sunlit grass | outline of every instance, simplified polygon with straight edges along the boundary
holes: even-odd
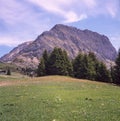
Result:
[[[47,76],[49,77],[33,78],[26,78],[22,80],[21,79],[21,84],[20,82],[13,85],[0,87],[0,121],[119,121],[120,119],[120,88],[116,86],[114,86],[110,84],[95,82],[84,80],[80,80],[67,77],[55,76]]]

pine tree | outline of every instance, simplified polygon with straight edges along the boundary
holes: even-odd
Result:
[[[91,59],[94,63],[95,65],[97,61],[98,63],[98,60],[93,52],[89,52],[89,54],[88,55],[90,59],[91,57]]]
[[[95,55],[93,54],[95,53],[90,52],[87,57],[87,64],[86,62],[87,66],[87,77],[86,78],[90,80],[95,80],[96,74],[96,69],[95,68],[97,60]]]
[[[38,66],[37,72],[37,76],[45,76],[46,75],[45,64],[44,59],[42,57]]]
[[[113,82],[117,84],[120,84],[120,49],[119,49],[117,58],[116,59],[115,63],[116,65],[114,67],[114,73],[113,76],[114,74],[114,78]]]
[[[58,69],[59,71],[58,66],[60,65],[57,65],[60,60],[58,59],[60,59],[59,56],[60,56],[58,50],[58,48],[53,48],[55,49],[51,52],[48,62],[48,69],[47,70],[49,75],[55,75],[59,74]]]
[[[89,59],[87,54],[84,54],[83,59],[83,66],[82,70],[84,77],[84,79],[89,79],[90,70],[90,66]]]
[[[83,78],[84,80],[85,76],[85,73],[86,69],[84,63],[84,57],[83,59],[84,55],[80,53],[79,52],[78,56],[75,56],[77,57],[73,60],[73,64],[74,76],[77,78]]]
[[[47,50],[46,49],[43,53],[42,57],[43,57],[45,65],[47,65],[47,64],[49,57]]]
[[[101,63],[103,62],[98,62],[96,65],[96,79],[97,81],[106,82],[111,82],[110,73],[107,69],[105,65],[106,64]]]
[[[107,82],[111,82],[110,78],[110,74],[105,65],[101,62],[99,62],[94,54],[94,53],[89,52],[91,53],[87,54],[80,54],[74,59],[73,64],[74,73],[75,77],[83,79],[86,79],[100,81]]]
[[[99,61],[96,57],[94,53],[90,52],[88,56],[90,60],[89,59],[89,63],[90,63],[88,67],[90,71],[87,71],[90,73],[88,74],[89,78],[88,79],[99,81],[106,82],[111,82],[111,79],[110,72],[106,67],[106,66],[103,62],[99,62]]]
[[[110,71],[111,81],[113,84],[114,82],[114,66],[111,65]]]
[[[11,75],[11,71],[10,68],[7,68],[7,75]]]
[[[64,50],[63,52],[65,64],[65,69],[66,67],[65,71],[66,69],[66,75],[71,76],[73,76],[73,67],[72,63],[68,57],[67,52]]]
[[[74,73],[75,77],[85,79],[95,80],[96,73],[95,69],[95,65],[94,60],[95,58],[91,53],[87,55],[88,54],[81,54],[81,53],[74,59],[73,63]]]
[[[46,49],[43,53],[42,57],[44,60],[45,67],[46,75],[49,75],[47,74],[48,72],[47,68],[48,70],[48,65],[49,55]]]
[[[48,62],[48,64],[47,71],[49,75],[69,75],[70,71],[69,69],[68,71],[68,67],[67,64],[70,64],[66,61],[68,61],[67,53],[66,55],[65,52],[63,52],[61,48],[54,48],[54,49],[50,55]]]

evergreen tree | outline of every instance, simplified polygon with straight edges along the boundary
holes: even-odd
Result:
[[[89,52],[88,57],[89,55],[89,57],[94,63],[95,65],[98,61],[98,60],[93,52]]]
[[[111,66],[110,70],[111,82],[114,83],[114,68],[115,67]]]
[[[96,65],[96,79],[97,81],[106,82],[111,82],[110,73],[107,69],[105,65],[106,64],[101,63],[103,62],[98,62]]]
[[[37,72],[37,76],[45,76],[46,74],[45,65],[44,58],[41,58],[40,62],[38,66]]]
[[[10,68],[7,68],[7,73],[5,74],[10,75],[11,75],[11,71]]]
[[[46,72],[46,76],[48,72],[48,64],[49,56],[47,51],[46,49],[43,53],[42,57],[44,60],[45,68]]]
[[[92,55],[90,54],[86,55],[88,54],[84,54],[84,55],[80,53],[74,60],[73,63],[74,73],[75,77],[85,79],[95,80],[96,73],[95,68],[94,59]]]
[[[95,53],[90,52],[89,54],[84,54],[80,53],[73,61],[73,64],[69,59],[67,53],[64,49],[64,52],[61,48],[57,48],[57,46],[51,53],[49,57],[48,54],[46,50],[44,52],[37,70],[37,74],[38,76],[53,75],[66,75],[73,76],[73,74],[76,78],[87,79],[94,80],[106,82],[110,82],[110,74],[105,65],[101,62],[99,62],[94,54]],[[116,63],[117,63],[114,69],[115,70],[117,70],[113,72],[116,74],[113,75],[118,75],[115,72],[117,72],[118,67],[117,66],[119,63],[120,62],[118,58],[116,61]]]
[[[48,62],[48,69],[47,70],[49,75],[56,75],[60,72],[58,72],[59,68],[58,70],[59,66],[60,65],[56,65],[59,63],[60,59],[59,55],[60,57],[59,53],[58,48],[54,48],[54,49],[50,55]]]
[[[106,66],[103,62],[99,62],[99,61],[96,57],[94,53],[90,52],[89,55],[89,57],[91,61],[90,65],[91,64],[90,68],[91,66],[90,71],[92,73],[88,74],[90,75],[90,79],[93,80],[105,82],[111,82],[111,79],[110,72],[111,71],[107,70]]]
[[[84,57],[83,59],[84,55],[80,53],[79,52],[78,56],[75,56],[77,57],[73,60],[73,64],[74,76],[77,78],[83,78],[84,80],[85,76],[85,72],[86,70],[84,62]]]
[[[66,56],[65,52],[63,52],[61,48],[54,48],[54,49],[50,55],[48,62],[48,64],[47,71],[49,75],[69,75],[68,67],[66,63],[67,63],[67,54]]]
[[[46,67],[49,57],[47,50],[46,49],[43,53],[42,57],[43,57],[45,65]]]
[[[94,54],[94,53],[89,52],[91,53],[87,54],[80,54],[74,59],[73,64],[74,73],[75,77],[83,79],[95,80],[100,81],[106,82],[110,82],[110,74],[105,65],[101,62],[99,62]]]
[[[86,74],[87,77],[86,78],[90,80],[95,80],[96,76],[96,68],[95,68],[97,60],[95,55],[93,54],[95,53],[90,52],[87,57],[86,60],[87,58],[87,64],[86,62],[87,70],[87,76]]]
[[[113,82],[117,84],[120,84],[120,49],[119,49],[117,58],[116,59],[115,63],[116,65],[114,67],[114,75],[113,73],[114,77],[113,80],[114,78]]]
[[[84,79],[89,79],[89,78],[90,74],[89,76],[90,72],[90,64],[89,59],[87,54],[84,54],[83,57],[83,66],[82,70],[84,77]]]
[[[63,52],[65,64],[65,69],[66,67],[65,71],[66,69],[66,75],[73,76],[73,67],[72,63],[69,59],[66,51],[64,50]]]

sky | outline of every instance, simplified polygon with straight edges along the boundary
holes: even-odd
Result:
[[[35,40],[37,37],[39,35],[44,31],[50,30],[55,24],[63,24],[76,27],[82,30],[87,29],[97,32],[104,35],[108,36],[111,42],[116,49],[120,48],[120,0],[0,0],[0,57],[7,53],[15,47],[20,44],[27,41]]]

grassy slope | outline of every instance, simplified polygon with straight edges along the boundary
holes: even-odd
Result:
[[[9,63],[11,64],[7,63],[4,63],[0,62],[0,69],[6,70],[8,67],[13,70],[16,70],[17,67],[13,64]]]
[[[119,87],[108,84],[88,81],[86,80],[82,80],[74,79],[67,77],[53,76],[50,76],[46,77],[29,79],[31,78],[23,78],[23,81],[20,82],[10,86],[0,87],[0,121],[119,121],[120,119],[120,89]],[[0,80],[2,80],[1,77]]]
[[[20,80],[24,81],[29,79],[28,76],[20,74],[21,73],[16,72],[12,72],[10,76],[8,75],[2,74],[4,75],[0,74],[0,82],[4,82],[5,80],[5,82],[10,81],[11,82],[12,81],[16,81],[17,83],[19,79]]]

